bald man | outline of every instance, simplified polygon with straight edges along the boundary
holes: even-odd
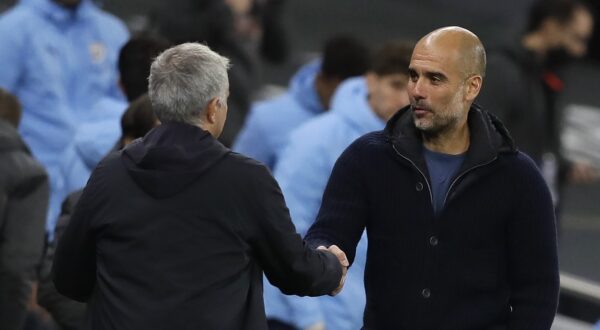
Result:
[[[485,50],[477,36],[461,27],[447,27],[432,32],[421,39],[414,48],[409,68],[408,92],[411,104],[397,112],[389,121],[384,130],[365,135],[348,147],[337,161],[328,183],[316,221],[305,238],[313,246],[338,245],[353,262],[357,243],[365,228],[369,236],[365,280],[367,302],[364,315],[364,329],[442,329],[446,330],[493,329],[549,330],[556,311],[559,286],[554,216],[550,194],[533,161],[517,150],[508,132],[498,119],[473,103],[483,84],[486,64]]]

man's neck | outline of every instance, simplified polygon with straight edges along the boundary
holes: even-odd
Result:
[[[470,132],[466,120],[461,126],[451,130],[445,131],[435,135],[431,135],[423,134],[423,143],[426,148],[432,151],[445,154],[454,155],[464,154],[468,150],[470,143]]]

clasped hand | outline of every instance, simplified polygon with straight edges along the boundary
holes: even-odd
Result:
[[[336,256],[342,267],[342,276],[339,285],[335,290],[330,293],[330,296],[334,296],[338,294],[343,288],[345,281],[349,264],[349,262],[345,254],[337,245],[332,245],[328,248],[324,246],[319,246],[316,250],[324,250],[328,251]]]

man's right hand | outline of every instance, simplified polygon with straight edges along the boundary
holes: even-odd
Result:
[[[338,294],[343,288],[347,274],[347,270],[349,266],[349,262],[345,254],[337,245],[332,245],[328,248],[324,246],[320,246],[316,249],[320,250],[324,250],[328,251],[336,256],[342,267],[342,276],[339,285],[335,290],[330,293],[330,296],[334,296]]]

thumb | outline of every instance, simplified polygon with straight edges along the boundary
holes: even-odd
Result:
[[[337,246],[335,245],[331,245],[328,249],[329,251],[335,255],[338,259],[341,265],[345,267],[349,267],[349,262],[347,258],[345,253]]]

